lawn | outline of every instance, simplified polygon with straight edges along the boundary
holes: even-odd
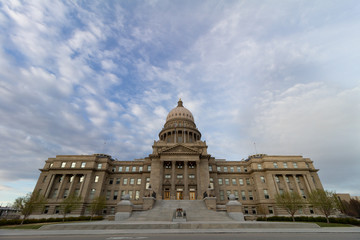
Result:
[[[332,223],[318,222],[314,222],[321,227],[355,227],[354,225],[346,224],[336,223]]]

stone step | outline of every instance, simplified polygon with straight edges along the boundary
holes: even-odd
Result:
[[[139,211],[133,212],[131,217],[127,221],[131,222],[148,221],[172,221],[173,216],[174,212],[177,208],[181,208],[186,211],[187,221],[233,221],[227,214],[226,212],[217,212],[207,209],[204,202],[201,200],[157,200],[152,210],[144,211]]]

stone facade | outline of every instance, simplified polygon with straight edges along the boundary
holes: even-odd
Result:
[[[207,153],[207,143],[201,140],[201,133],[197,128],[192,113],[184,107],[180,99],[177,107],[170,111],[163,128],[159,134],[159,141],[154,141],[153,151],[147,158],[130,161],[118,161],[105,154],[81,155],[61,155],[48,159],[43,167],[35,189],[45,195],[48,201],[44,211],[39,214],[51,216],[59,213],[60,205],[64,198],[72,194],[80,195],[82,199],[82,207],[75,211],[74,215],[89,215],[89,205],[93,198],[101,195],[106,197],[106,206],[104,210],[104,215],[115,215],[118,204],[122,197],[128,194],[135,209],[141,209],[144,202],[144,197],[151,197],[156,192],[156,200],[200,200],[207,196],[212,199],[216,198],[216,206],[218,210],[225,210],[231,193],[242,205],[243,212],[245,216],[269,214],[286,214],[283,210],[276,208],[274,199],[275,195],[284,191],[297,191],[305,198],[311,190],[323,187],[311,160],[300,156],[270,156],[263,154],[253,155],[242,161],[228,161],[221,159],[216,159]],[[314,214],[310,207],[303,210],[303,214]]]

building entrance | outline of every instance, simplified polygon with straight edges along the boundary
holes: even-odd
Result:
[[[190,200],[195,200],[196,199],[196,195],[194,191],[190,191]]]
[[[170,200],[170,191],[169,190],[165,190],[164,193],[164,200]]]
[[[179,200],[183,200],[183,189],[177,189],[176,195],[176,199]]]

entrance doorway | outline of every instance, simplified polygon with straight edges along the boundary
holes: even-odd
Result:
[[[164,200],[170,200],[170,191],[169,190],[165,190],[164,193]]]
[[[190,194],[190,200],[195,200],[196,199],[196,195],[195,192],[191,191]]]
[[[176,199],[179,200],[183,200],[183,189],[177,189],[176,195]]]

